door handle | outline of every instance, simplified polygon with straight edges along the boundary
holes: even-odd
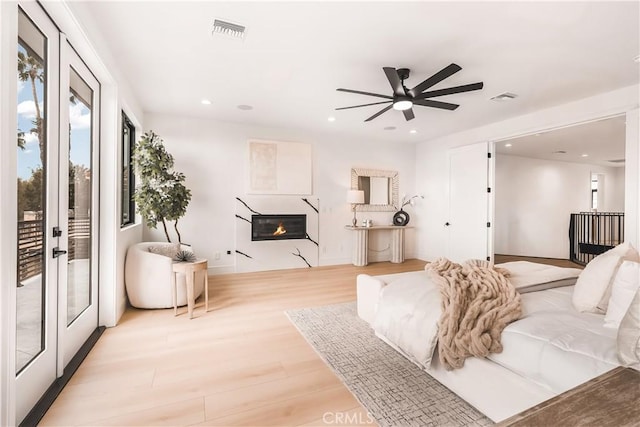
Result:
[[[54,247],[52,251],[53,253],[53,258],[56,258],[62,255],[67,254],[67,252],[66,250],[62,250],[57,247]]]

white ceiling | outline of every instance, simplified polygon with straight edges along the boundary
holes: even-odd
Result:
[[[634,59],[640,52],[639,2],[277,2],[95,1],[70,3],[72,9],[83,8],[95,18],[94,24],[107,41],[146,112],[157,112],[251,124],[337,133],[356,138],[406,142],[425,140],[638,83],[639,71]],[[381,108],[375,106],[336,112],[335,108],[378,101],[376,98],[335,91],[339,87],[388,94],[392,93],[381,67],[411,68],[407,86],[412,87],[454,61],[463,69],[432,89],[484,81],[484,90],[437,98],[461,106],[454,112],[414,106],[416,118],[407,123],[400,112],[391,110],[368,124],[363,121]],[[244,42],[211,34],[214,17],[248,26]],[[515,101],[498,103],[488,99],[506,91],[520,95]],[[250,111],[241,111],[235,107],[243,103],[255,107]],[[212,105],[202,106],[201,98],[211,99]],[[337,117],[335,122],[327,122],[329,116]],[[382,130],[393,125],[395,130]]]
[[[611,162],[611,160],[625,159],[625,137],[626,127],[624,115],[611,118],[578,125],[508,140],[496,142],[496,152],[504,154],[532,158],[618,167],[623,167],[624,163]],[[567,153],[557,153],[563,150]],[[507,144],[512,144],[508,148]],[[586,153],[587,157],[583,157]]]

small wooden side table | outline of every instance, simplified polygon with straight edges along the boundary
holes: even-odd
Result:
[[[173,290],[173,294],[174,316],[177,316],[177,274],[180,273],[185,275],[187,299],[187,306],[189,317],[192,320],[195,303],[194,292],[195,273],[199,271],[204,271],[205,277],[204,289],[205,295],[205,313],[208,312],[208,261],[205,259],[201,259],[193,262],[175,262],[172,264],[173,274],[172,280]]]

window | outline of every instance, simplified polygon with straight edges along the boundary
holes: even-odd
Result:
[[[122,116],[122,161],[121,194],[122,198],[121,209],[121,227],[135,223],[135,203],[133,198],[135,189],[135,179],[132,162],[133,152],[135,145],[135,127],[123,111]]]

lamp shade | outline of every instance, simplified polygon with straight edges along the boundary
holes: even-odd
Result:
[[[360,190],[349,190],[347,194],[347,202],[353,204],[363,204],[364,202],[364,191]]]

